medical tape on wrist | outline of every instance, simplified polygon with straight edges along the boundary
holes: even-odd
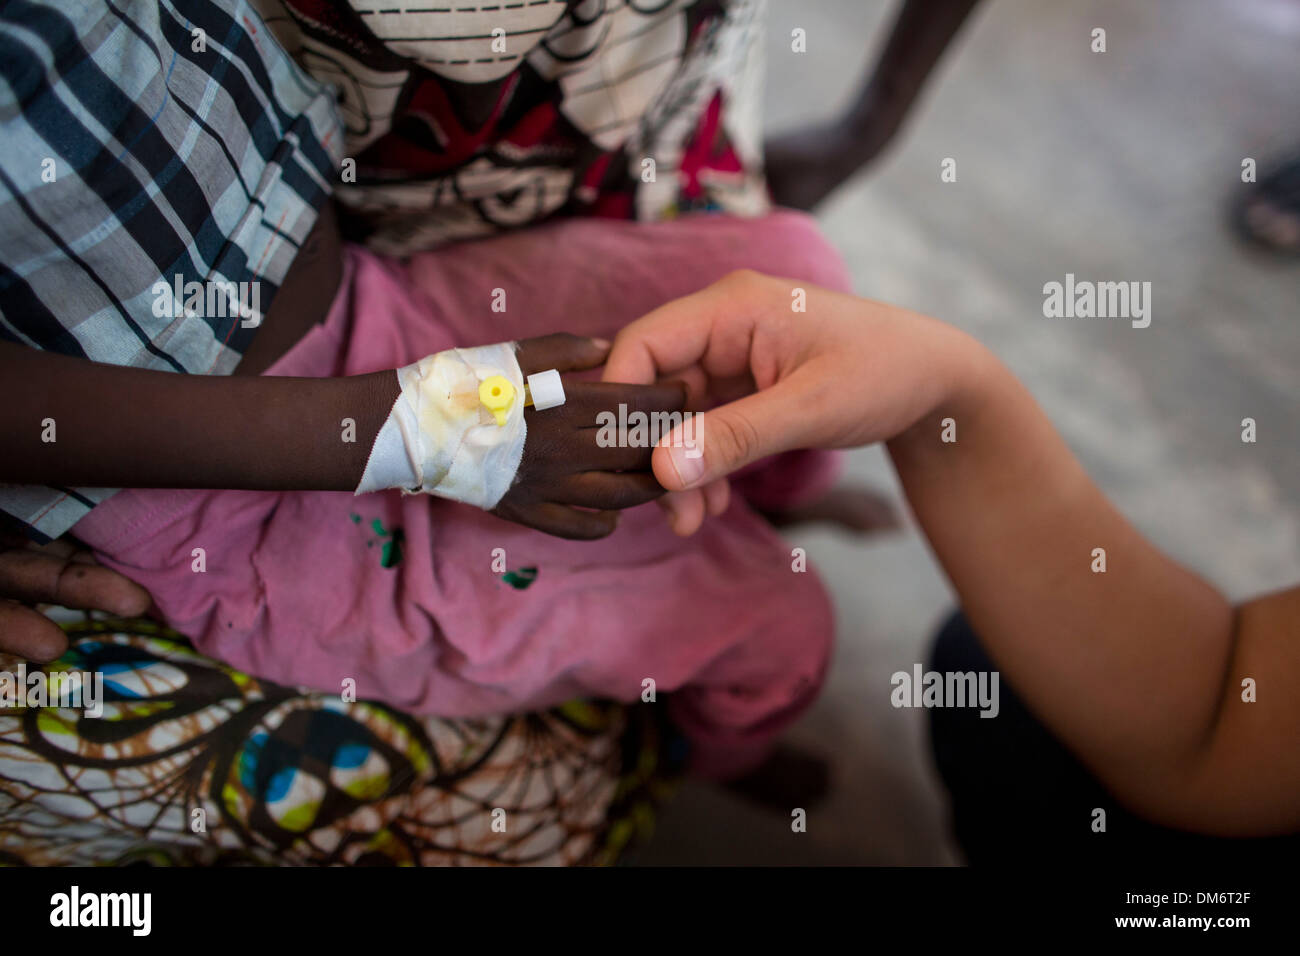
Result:
[[[356,494],[399,487],[406,493],[427,493],[471,504],[486,510],[493,508],[510,488],[522,457],[526,435],[522,398],[511,405],[501,426],[480,400],[479,383],[499,374],[514,385],[517,396],[524,395],[524,382],[512,342],[466,349],[452,349],[432,355],[396,371],[401,392],[376,438]]]

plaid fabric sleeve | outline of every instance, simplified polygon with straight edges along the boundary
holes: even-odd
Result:
[[[342,156],[342,132],[333,90],[306,75],[280,47],[255,10],[245,0],[9,0],[0,4],[0,263],[0,339],[107,363],[199,374],[229,374],[254,334],[327,196]],[[113,490],[0,486],[0,508],[22,521],[40,540],[61,535]]]

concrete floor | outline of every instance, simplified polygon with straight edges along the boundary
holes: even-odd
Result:
[[[943,317],[986,341],[1023,378],[1090,471],[1123,510],[1159,545],[1237,598],[1300,581],[1300,263],[1242,248],[1226,227],[1225,204],[1245,188],[1238,175],[1243,156],[1265,161],[1300,144],[1300,0],[988,0],[946,58],[894,150],[831,199],[820,219],[853,268],[857,292]],[[801,834],[791,834],[788,817],[756,811],[714,788],[691,784],[664,814],[655,840],[638,855],[638,863],[807,863],[932,864],[960,862],[945,833],[945,806],[929,761],[923,712],[890,708],[888,675],[924,659],[929,637],[951,603],[950,593],[915,532],[863,544],[826,532],[795,535],[828,582],[838,606],[839,646],[826,694],[790,737],[834,760],[835,790]],[[772,0],[769,17],[768,119],[771,130],[791,128],[844,105],[893,14],[895,4],[860,0]],[[1141,331],[1119,321],[1044,319],[1042,286],[1071,272],[1081,279],[1151,281],[1153,323]],[[853,477],[897,490],[891,469],[878,448],[852,453]],[[791,54],[788,36],[795,25],[807,30],[809,53]],[[1258,443],[1240,442],[1240,421],[1249,415],[1258,421]],[[1089,52],[1090,31],[1107,29],[1108,53]],[[957,183],[939,182],[942,158],[957,159]]]

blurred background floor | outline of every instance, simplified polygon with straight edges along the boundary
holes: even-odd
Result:
[[[1105,492],[1157,544],[1237,598],[1300,581],[1300,265],[1243,247],[1226,226],[1226,202],[1250,187],[1239,180],[1244,156],[1266,163],[1300,142],[1300,0],[987,0],[944,59],[893,149],[827,203],[819,218],[853,270],[856,292],[945,318],[986,342],[1023,379]],[[792,834],[788,816],[759,811],[712,787],[689,783],[661,817],[655,839],[634,858],[642,864],[937,864],[961,862],[946,835],[944,802],[929,759],[925,712],[891,708],[889,676],[926,660],[929,640],[953,600],[916,532],[861,543],[827,532],[793,534],[828,583],[838,610],[838,647],[825,694],[789,737],[832,761],[835,789],[809,816],[807,833]],[[894,4],[868,0],[770,0],[766,113],[771,132],[835,114],[855,91],[895,12]],[[1043,285],[1067,275],[1098,281],[1151,281],[1153,310],[1150,328],[1134,329],[1124,320],[1043,318]],[[892,471],[879,448],[851,453],[851,477],[897,491]],[[807,54],[789,51],[793,27],[807,30]],[[1108,52],[1090,53],[1091,30],[1106,28]],[[957,159],[957,182],[940,183],[940,162]],[[1245,416],[1258,422],[1257,444],[1239,439]]]

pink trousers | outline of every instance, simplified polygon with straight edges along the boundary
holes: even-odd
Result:
[[[74,530],[105,562],[148,588],[162,617],[210,656],[263,678],[382,701],[404,709],[447,717],[473,717],[543,708],[579,696],[636,701],[652,686],[692,745],[693,768],[715,778],[741,773],[763,757],[774,735],[812,702],[823,680],[832,640],[832,609],[815,573],[793,571],[791,549],[751,508],[795,503],[823,492],[833,479],[833,456],[804,452],[778,457],[740,482],[730,510],[687,540],[674,536],[656,504],[624,511],[617,532],[598,542],[574,542],[551,537],[464,505],[430,497],[382,493],[123,490],[81,521]],[[564,331],[606,337],[653,308],[744,267],[843,290],[849,286],[841,260],[802,213],[778,212],[758,221],[698,216],[661,224],[579,219],[395,261],[349,247],[342,284],[330,313],[266,374],[335,377],[398,367],[440,350]],[[506,312],[492,311],[497,288],[506,291]],[[205,571],[195,571],[195,548],[203,548]]]

